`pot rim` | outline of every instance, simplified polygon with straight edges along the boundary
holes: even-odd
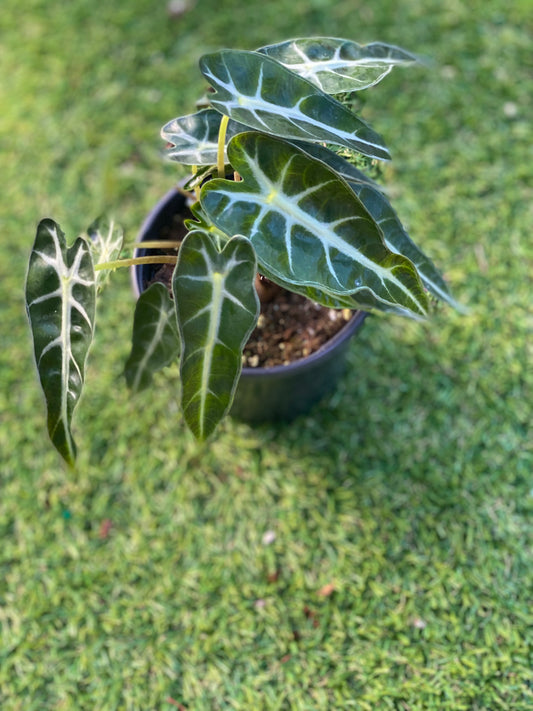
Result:
[[[177,194],[182,196],[186,201],[185,196],[179,192],[181,187],[187,181],[183,180],[178,183],[165,194],[154,206],[147,215],[139,228],[136,241],[141,242],[141,235],[145,234],[152,229],[153,224],[156,220],[161,212],[167,205]],[[139,281],[137,277],[139,271],[135,265],[130,268],[130,278],[134,294],[137,300],[141,292]],[[133,257],[144,256],[139,253],[147,249],[142,247],[137,247],[133,253]]]

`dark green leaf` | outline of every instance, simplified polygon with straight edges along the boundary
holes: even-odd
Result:
[[[76,447],[71,431],[72,415],[81,394],[84,381],[86,357],[93,337],[95,318],[96,284],[94,269],[90,248],[84,238],[79,237],[69,249],[66,245],[65,237],[59,226],[53,220],[45,219],[39,223],[35,240],[30,258],[26,284],[26,306],[33,336],[35,359],[48,411],[48,430],[53,444],[70,466],[75,463]]]
[[[381,81],[395,66],[412,64],[418,61],[415,56],[398,47],[382,43],[373,43],[366,45],[360,45],[349,40],[325,37],[295,39],[264,47],[257,51],[267,55],[280,62],[289,69],[317,85],[321,90],[329,94],[337,94],[365,89]]]
[[[167,287],[160,283],[154,283],[140,295],[135,309],[131,352],[125,366],[125,374],[127,385],[135,392],[145,389],[151,385],[154,373],[162,369],[178,358],[179,352],[179,339],[174,304]]]
[[[301,142],[293,142],[296,146],[318,160],[324,162],[346,181],[353,181],[371,185],[379,190],[381,189],[379,185],[364,173],[346,159],[321,144],[316,144]]]
[[[256,130],[291,139],[328,142],[345,146],[368,156],[386,160],[390,157],[381,137],[343,105],[312,84],[269,57],[258,53],[233,50],[223,50],[216,53],[203,56],[200,61],[201,71],[216,91],[211,98],[212,106],[229,117]]]
[[[173,282],[182,351],[181,361],[182,407],[186,422],[196,437],[201,440],[208,437],[230,408],[241,369],[242,350],[257,320],[259,305],[254,286],[256,263],[254,252],[249,241],[239,236],[232,238],[221,252],[217,251],[210,236],[200,231],[189,233],[181,245]]]
[[[455,308],[461,308],[451,295],[443,278],[433,263],[412,240],[404,228],[396,213],[385,196],[373,187],[362,183],[350,182],[351,187],[382,230],[386,244],[392,251],[405,256],[414,264],[425,286],[433,296],[448,303]]]

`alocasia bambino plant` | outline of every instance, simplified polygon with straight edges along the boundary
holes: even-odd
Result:
[[[168,158],[191,167],[192,218],[176,259],[172,256],[121,258],[122,238],[121,229],[110,223],[95,224],[69,248],[57,223],[47,218],[39,224],[29,266],[26,287],[27,309],[34,339],[35,358],[48,409],[48,428],[52,442],[67,462],[75,463],[75,446],[71,431],[72,414],[82,392],[86,358],[94,332],[95,306],[105,270],[148,261],[175,262],[171,296],[162,284],[152,284],[138,299],[135,310],[132,349],[125,368],[126,382],[134,391],[149,387],[154,372],[179,359],[182,384],[182,409],[186,423],[198,439],[206,439],[229,410],[241,371],[241,353],[259,315],[259,303],[254,283],[257,271],[282,287],[330,307],[390,312],[420,318],[429,312],[429,296],[456,306],[440,273],[408,235],[382,189],[361,168],[361,163],[389,160],[390,154],[380,135],[350,109],[352,95],[379,82],[394,66],[414,64],[416,57],[398,47],[377,43],[362,46],[347,40],[328,38],[290,40],[253,51],[223,50],[201,57],[200,70],[210,86],[206,108],[167,123],[162,130]]]

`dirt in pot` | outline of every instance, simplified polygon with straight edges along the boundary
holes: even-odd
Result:
[[[255,368],[260,367],[270,367],[287,364],[305,357],[315,352],[336,334],[355,314],[348,309],[337,310],[322,306],[302,296],[277,287],[267,303],[262,303],[258,322],[245,347],[243,357],[243,366]],[[176,215],[173,225],[163,231],[159,239],[168,239],[180,242],[184,235],[183,217]],[[165,264],[157,268],[150,282],[159,281],[170,287],[174,266]]]
[[[250,367],[270,367],[278,365],[285,365],[314,353],[340,330],[354,314],[349,309],[337,310],[321,306],[302,296],[285,290],[281,290],[270,302],[262,305],[258,323],[244,349],[243,365]]]

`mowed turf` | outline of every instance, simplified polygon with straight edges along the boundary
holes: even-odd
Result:
[[[201,0],[173,18],[163,2],[4,0],[0,17],[1,304],[0,391],[0,705],[1,711],[303,710],[526,710],[533,706],[531,517],[533,512],[532,389],[532,244],[531,11],[527,0],[442,3],[432,0],[217,2]],[[413,237],[442,268],[466,315],[442,308],[425,324],[372,316],[350,348],[348,372],[337,392],[292,425],[254,427],[228,420],[210,446],[201,449],[186,432],[176,404],[179,387],[176,368],[157,376],[155,392],[130,399],[121,376],[130,333],[133,302],[127,273],[116,273],[99,306],[97,338],[90,355],[86,391],[73,425],[80,452],[78,470],[67,471],[49,445],[23,304],[26,262],[39,218],[53,216],[72,239],[104,211],[123,223],[131,243],[150,206],[184,173],[161,159],[160,125],[190,111],[205,88],[196,66],[200,55],[223,46],[250,49],[290,37],[320,34],[399,44],[426,60],[420,67],[398,70],[366,94],[363,115],[385,138],[394,159],[383,173],[394,204]]]

